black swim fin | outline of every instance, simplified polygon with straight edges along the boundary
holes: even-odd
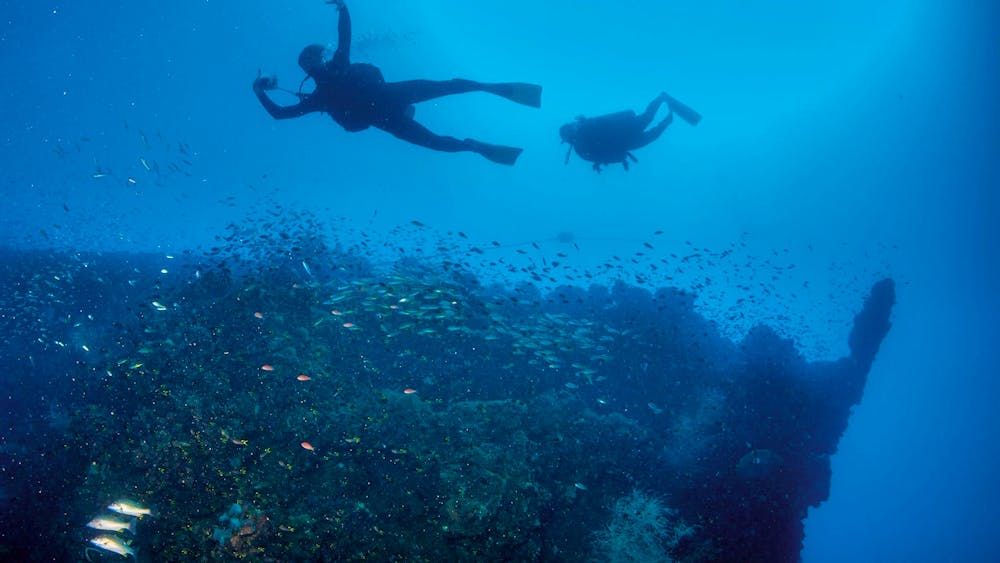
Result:
[[[471,139],[464,140],[471,145],[473,151],[493,162],[506,165],[514,165],[519,156],[524,150],[521,148],[489,144]]]
[[[665,93],[661,94],[667,103],[669,108],[677,115],[691,125],[696,126],[702,118],[700,114],[688,106],[682,103]]]
[[[528,83],[501,83],[493,85],[489,92],[523,105],[537,108],[541,108],[541,102],[542,86]]]

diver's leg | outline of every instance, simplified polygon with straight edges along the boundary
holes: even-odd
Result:
[[[474,152],[494,162],[510,165],[514,164],[523,149],[490,144],[470,139],[461,140],[453,137],[437,135],[412,119],[406,118],[397,118],[377,125],[377,127],[407,142],[442,152]]]
[[[438,81],[418,79],[406,81],[388,83],[383,86],[393,99],[405,104],[413,104],[445,96],[476,91],[486,92],[506,98],[518,103],[535,107],[540,107],[541,99],[541,87],[536,85],[523,83],[484,83],[463,79],[457,79]]]
[[[385,83],[384,87],[394,99],[406,104],[413,104],[445,96],[475,91],[483,91],[486,85],[473,81],[461,79],[438,81],[418,79],[398,82]]]
[[[663,92],[660,95],[649,103],[644,113],[638,116],[638,120],[637,123],[641,124],[641,129],[645,129],[651,123],[654,118],[656,113],[661,105],[667,101],[667,96]]]
[[[654,127],[646,131],[643,131],[639,137],[638,143],[631,147],[631,149],[638,149],[651,143],[657,139],[666,129],[672,122],[673,118],[673,112],[672,112]]]
[[[437,135],[412,119],[400,117],[377,125],[377,127],[407,142],[442,152],[452,152],[473,151],[472,146],[465,141],[453,137]]]

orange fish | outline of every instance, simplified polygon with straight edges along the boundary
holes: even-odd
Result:
[[[414,394],[418,392],[415,389],[411,388],[407,388],[403,390],[404,395],[405,394]]]
[[[263,319],[264,315],[260,312],[256,312],[253,314],[255,318],[259,319]]]
[[[354,328],[355,326],[355,324],[354,323],[346,322],[341,325],[345,328]]]
[[[264,371],[274,371],[275,368],[272,366],[268,364],[264,364],[266,365],[262,365],[260,369]]]
[[[296,379],[299,381],[310,381],[311,377],[308,376],[303,374],[299,374]]]
[[[335,310],[331,310],[331,314],[336,315],[334,316],[339,316],[343,314],[341,311],[334,309]]]
[[[309,451],[315,451],[315,448],[308,442],[301,442],[301,447]]]

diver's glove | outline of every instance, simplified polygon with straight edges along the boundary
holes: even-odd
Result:
[[[326,0],[326,4],[336,5],[339,11],[340,10],[344,8],[345,4],[344,0]]]
[[[255,91],[271,90],[277,88],[277,79],[274,77],[261,75],[261,71],[259,69],[258,75],[253,84],[253,88]]]

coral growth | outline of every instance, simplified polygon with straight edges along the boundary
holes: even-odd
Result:
[[[762,326],[740,343],[729,341],[694,309],[694,296],[668,288],[652,291],[620,281],[611,287],[490,286],[457,262],[390,261],[391,271],[367,259],[371,248],[327,247],[308,215],[282,219],[286,233],[269,217],[263,238],[250,222],[232,226],[228,248],[175,257],[166,275],[163,256],[0,252],[0,300],[13,299],[19,315],[0,315],[0,353],[19,366],[4,393],[12,425],[0,446],[0,463],[7,471],[0,494],[0,517],[18,515],[0,544],[1,560],[70,560],[79,550],[79,534],[67,533],[39,545],[67,521],[86,521],[109,495],[147,499],[159,508],[154,528],[143,537],[142,548],[162,560],[540,561],[799,560],[805,512],[829,494],[830,458],[863,391],[870,363],[888,327],[894,296],[892,281],[878,282],[852,333],[850,358],[808,363],[789,340]],[[593,544],[578,540],[594,529]]]
[[[214,555],[222,557],[224,551],[238,558],[243,558],[253,555],[259,555],[263,551],[262,544],[266,543],[273,531],[269,518],[262,513],[251,509],[245,510],[241,504],[235,503],[217,519],[222,526],[213,528],[211,535],[212,540],[220,544]]]
[[[594,534],[593,549],[593,560],[611,563],[628,562],[635,563],[672,561],[670,553],[682,539],[694,533],[694,529],[680,522],[676,517],[676,512],[668,507],[662,499],[636,489],[626,496],[619,498],[611,507],[612,516],[606,528]]]

